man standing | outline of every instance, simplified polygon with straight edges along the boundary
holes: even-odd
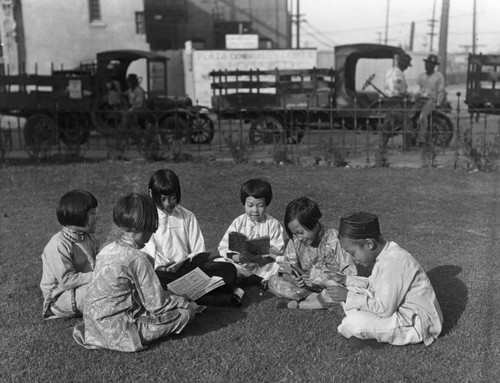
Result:
[[[412,57],[404,52],[396,56],[396,66],[389,69],[386,73],[384,92],[387,97],[385,105],[386,109],[386,113],[384,119],[383,130],[381,131],[379,143],[379,154],[376,158],[376,166],[387,166],[387,160],[385,154],[388,140],[395,130],[404,130],[406,113],[405,114],[403,97],[407,95],[408,87],[404,72],[411,64]]]
[[[407,93],[408,87],[404,73],[405,70],[409,67],[411,67],[411,56],[405,53],[402,53],[396,57],[396,65],[387,71],[386,75],[385,86],[385,92],[388,97],[401,96],[405,95]]]
[[[445,100],[445,83],[444,76],[434,68],[439,65],[438,56],[434,54],[429,54],[427,58],[423,60],[425,63],[425,72],[419,75],[417,82],[418,87],[417,96],[425,98],[420,114],[418,123],[419,125],[419,130],[417,138],[417,143],[420,147],[426,142],[426,134],[428,127],[428,119],[434,109],[442,105]]]

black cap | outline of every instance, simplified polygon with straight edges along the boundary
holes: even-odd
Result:
[[[356,239],[377,238],[380,234],[379,222],[377,216],[373,214],[365,212],[361,212],[357,213],[350,213],[343,216],[340,221],[339,231],[339,235],[348,238]]]

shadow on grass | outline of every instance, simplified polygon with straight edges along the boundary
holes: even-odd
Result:
[[[435,268],[427,272],[435,292],[442,311],[444,320],[443,329],[440,335],[441,337],[447,335],[457,324],[466,307],[468,299],[468,290],[465,284],[457,277],[463,269],[461,267],[453,265],[443,265]]]
[[[203,313],[196,315],[194,322],[185,330],[185,336],[198,336],[222,329],[234,323],[242,321],[247,315],[247,311],[252,310],[252,306],[263,302],[274,297],[270,292],[264,292],[260,286],[249,286],[244,288],[245,293],[242,300],[242,307],[212,306],[208,306],[207,308]]]

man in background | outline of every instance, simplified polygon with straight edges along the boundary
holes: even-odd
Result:
[[[428,123],[429,117],[435,108],[444,105],[445,99],[445,83],[444,76],[435,69],[439,65],[438,56],[434,54],[429,54],[427,58],[423,60],[425,63],[425,72],[419,75],[417,81],[418,89],[416,95],[417,97],[424,98],[420,113],[418,122],[419,128],[417,139],[417,144],[420,146],[424,145],[426,141],[426,135],[428,128]]]
[[[410,55],[404,53],[396,56],[396,65],[388,70],[386,74],[385,85],[385,93],[388,97],[403,96],[407,94],[408,87],[404,72],[409,67],[411,67],[411,61],[412,59]]]

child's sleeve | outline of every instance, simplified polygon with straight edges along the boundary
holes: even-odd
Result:
[[[174,309],[179,308],[185,308],[189,306],[189,301],[182,297],[164,291],[157,277],[153,267],[149,261],[142,257],[138,257],[129,265],[131,275],[134,281],[136,292],[140,301],[147,312],[156,317],[162,316]]]
[[[346,301],[345,310],[354,309],[364,310],[385,318],[389,317],[397,310],[404,298],[415,276],[410,269],[405,270],[405,268],[393,263],[387,262],[382,265],[377,265],[377,270],[374,269],[372,275],[369,279],[369,285],[366,287],[372,292],[371,296],[367,294],[360,294],[353,292],[349,292]],[[360,277],[348,277],[348,280],[353,280]]]
[[[46,246],[42,255],[44,264],[52,273],[57,280],[60,287],[65,290],[75,288],[90,282],[92,278],[92,272],[76,272],[73,262],[73,251],[71,243],[50,241]]]
[[[285,248],[284,255],[284,259],[286,262],[290,262],[296,264],[298,264],[298,259],[297,250],[295,246],[295,242],[291,239],[287,244]]]
[[[284,235],[284,231],[282,226],[280,222],[276,220],[274,220],[271,225],[270,230],[270,240],[271,254],[277,255],[281,255],[284,251],[285,246]]]
[[[189,246],[190,254],[198,254],[206,251],[204,239],[198,221],[194,215],[192,215],[187,223],[188,233]]]

